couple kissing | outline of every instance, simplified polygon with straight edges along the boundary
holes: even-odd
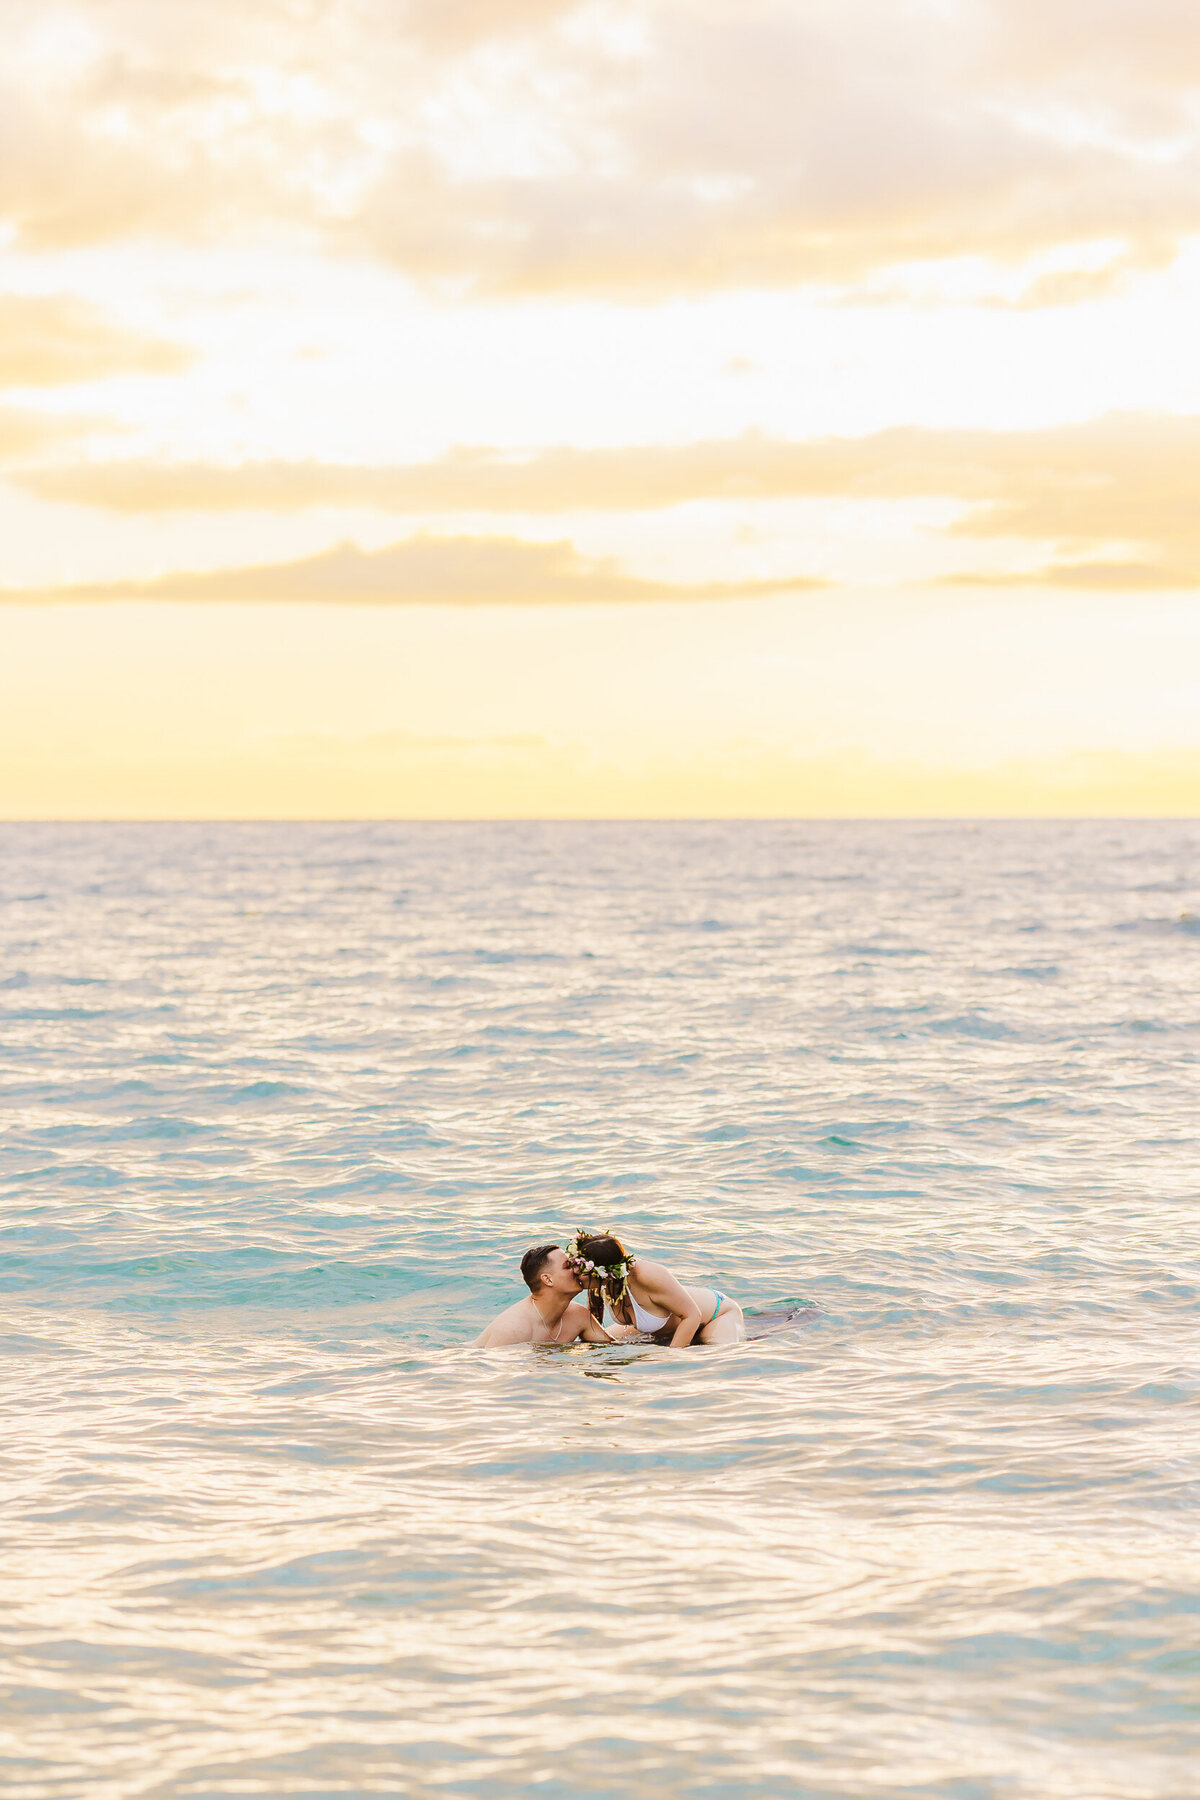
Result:
[[[563,1248],[550,1242],[527,1250],[519,1265],[530,1294],[498,1316],[476,1340],[476,1347],[492,1348],[515,1344],[615,1343],[646,1335],[675,1349],[695,1343],[730,1344],[746,1339],[743,1311],[738,1303],[710,1287],[683,1285],[663,1263],[629,1253],[615,1235],[580,1232]],[[587,1305],[578,1304],[576,1297],[586,1292]]]

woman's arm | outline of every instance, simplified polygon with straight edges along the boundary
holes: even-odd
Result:
[[[592,1343],[612,1344],[617,1341],[603,1325],[592,1316],[589,1311],[587,1324],[582,1328],[579,1335],[582,1340]]]
[[[689,1308],[687,1314],[681,1315],[669,1347],[676,1348],[686,1347],[691,1344],[701,1323],[701,1312],[689,1298]]]
[[[639,1257],[637,1264],[639,1284],[649,1298],[667,1314],[676,1318],[677,1322],[669,1347],[678,1348],[690,1345],[701,1323],[701,1313],[691,1294],[664,1265],[647,1262]]]

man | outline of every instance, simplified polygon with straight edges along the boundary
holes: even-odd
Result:
[[[581,1340],[593,1343],[611,1343],[615,1340],[592,1316],[588,1308],[572,1303],[583,1287],[568,1265],[564,1251],[555,1244],[545,1244],[529,1249],[521,1259],[521,1273],[530,1291],[529,1296],[513,1305],[495,1319],[475,1341],[477,1347],[489,1348],[521,1343],[549,1343],[564,1344]]]

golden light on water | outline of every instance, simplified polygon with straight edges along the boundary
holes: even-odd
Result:
[[[0,169],[0,814],[15,817],[1191,812],[1199,805],[1200,365],[1190,350],[1200,287],[1196,18],[1167,0],[1089,8],[1076,1],[885,5],[879,0],[633,0],[628,4],[344,0],[297,9],[277,1],[39,5],[8,0],[3,102],[11,133]]]
[[[1195,1081],[1200,828],[1192,821],[6,824],[0,832],[0,1290],[0,1552],[3,1557],[0,1748],[15,1791],[112,1799],[263,1793],[692,1796],[835,1799],[1003,1791],[1019,1800],[1175,1800],[1195,1765]],[[679,1351],[657,1345],[474,1347],[480,1329],[518,1296],[520,1254],[587,1223],[617,1228],[630,1247],[745,1305],[747,1342]],[[152,617],[183,623],[233,616],[184,604]],[[148,678],[164,737],[184,727]],[[335,615],[397,622],[403,607]],[[139,721],[123,724],[133,782]],[[105,621],[108,602],[61,615]]]

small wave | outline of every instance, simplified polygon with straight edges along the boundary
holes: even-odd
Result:
[[[16,1333],[0,1335],[0,1355],[31,1356],[75,1357],[81,1353],[71,1346],[52,1339]]]
[[[1118,922],[1113,928],[1117,931],[1171,936],[1200,937],[1200,915],[1186,911],[1173,918],[1158,916],[1151,916]]]
[[[305,1096],[312,1091],[308,1087],[280,1080],[260,1080],[241,1087],[219,1090],[213,1097],[222,1103],[232,1105]]]
[[[118,1015],[108,1008],[62,1007],[58,1008],[43,1008],[5,1009],[0,1012],[0,1017],[10,1022],[47,1022],[72,1019],[96,1019]]]
[[[856,943],[852,942],[839,946],[832,946],[828,952],[829,956],[851,955],[894,959],[927,958],[931,955],[928,950],[917,946],[891,945],[868,942]]]
[[[210,1128],[189,1119],[165,1115],[146,1117],[109,1131],[104,1135],[111,1141],[129,1141],[138,1139],[172,1141],[209,1134]]]
[[[990,1018],[985,1015],[971,1012],[944,1019],[932,1021],[928,1024],[927,1030],[939,1034],[963,1036],[986,1041],[997,1041],[1014,1038],[1019,1035],[1014,1029],[1000,1021]]]
[[[486,965],[503,965],[521,963],[555,963],[563,960],[562,956],[555,952],[539,951],[504,951],[481,948],[476,948],[471,954],[474,961]]]

